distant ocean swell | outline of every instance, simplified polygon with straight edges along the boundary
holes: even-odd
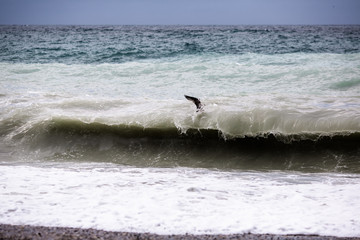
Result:
[[[82,63],[118,63],[148,59],[155,59],[173,57],[181,57],[185,55],[214,54],[234,54],[238,55],[247,53],[270,54],[300,53],[356,53],[360,51],[359,43],[360,35],[359,26],[0,26],[0,38],[1,60],[7,62],[46,63],[63,63],[67,64]]]

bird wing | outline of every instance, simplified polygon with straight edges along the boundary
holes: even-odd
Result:
[[[202,105],[200,100],[198,98],[185,95],[184,95],[186,99],[191,101],[196,105],[197,109],[201,109]]]

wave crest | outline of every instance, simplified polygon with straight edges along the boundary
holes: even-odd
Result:
[[[339,130],[332,128],[332,131],[296,131],[291,127],[292,131],[286,131],[286,127],[281,131],[276,129],[280,129],[280,125],[274,128],[274,119],[271,119],[269,124],[267,120],[255,127],[249,122],[244,121],[239,123],[238,118],[228,118],[221,116],[226,118],[212,123],[210,119],[202,121],[198,119],[185,119],[182,125],[178,123],[171,125],[167,123],[163,127],[157,126],[143,126],[139,121],[126,124],[107,124],[100,122],[85,122],[78,119],[62,118],[55,118],[34,124],[29,128],[20,128],[8,135],[14,140],[18,139],[22,141],[31,142],[35,142],[41,139],[57,138],[62,139],[78,137],[83,138],[89,137],[94,138],[101,136],[111,136],[123,139],[148,139],[148,141],[163,139],[194,140],[207,141],[236,142],[277,142],[281,144],[294,144],[302,142],[313,142],[330,141],[338,139],[346,139],[350,141],[356,140],[360,135],[360,131],[352,130]],[[327,123],[324,127],[331,129],[331,124]],[[319,125],[317,122],[310,126],[306,129]],[[199,115],[194,118],[201,118]],[[285,127],[292,124],[288,123]],[[306,125],[306,122],[301,125]],[[266,131],[267,127],[270,130]]]

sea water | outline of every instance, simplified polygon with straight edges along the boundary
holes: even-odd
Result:
[[[360,95],[360,26],[0,26],[0,223],[79,227],[121,231],[150,232],[164,234],[189,233],[244,233],[309,234],[344,236],[360,236]],[[197,112],[194,104],[184,98],[184,94],[198,97],[204,105],[204,111]]]

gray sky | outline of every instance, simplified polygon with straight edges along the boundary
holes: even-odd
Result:
[[[0,0],[0,24],[86,24],[90,25],[113,24],[119,25],[128,24],[232,24],[238,25],[249,24],[360,24],[360,0]]]

